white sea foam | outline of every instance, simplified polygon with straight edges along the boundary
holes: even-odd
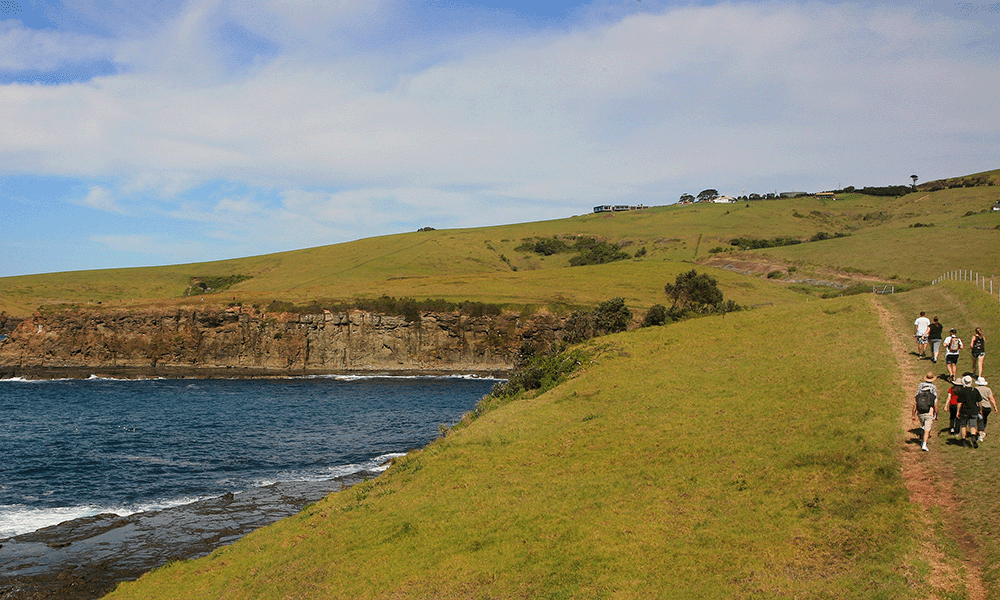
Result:
[[[29,379],[18,376],[16,377],[4,378],[0,379],[0,382],[25,383],[43,383],[67,381],[74,381],[70,378],[44,379]]]
[[[221,496],[221,494],[170,499],[129,506],[105,506],[87,505],[47,508],[33,508],[18,504],[12,505],[0,505],[0,539],[7,538],[31,532],[71,520],[109,513],[123,517],[140,512],[161,510]],[[281,482],[306,481],[323,481],[351,475],[363,471],[370,471],[380,473],[388,469],[390,459],[406,455],[402,453],[387,453],[360,463],[332,466],[309,473],[283,473],[274,478],[257,480],[250,485],[251,488],[262,487]],[[145,459],[145,457],[122,456],[129,459]],[[232,485],[233,481],[219,481],[223,485]]]
[[[101,514],[114,514],[122,517],[141,512],[158,510],[187,504],[211,497],[187,497],[166,501],[153,502],[132,506],[107,506],[85,505],[64,507],[34,508],[18,504],[12,505],[0,505],[0,539],[11,537],[31,532],[71,520],[89,517]]]

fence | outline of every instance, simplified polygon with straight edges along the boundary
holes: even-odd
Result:
[[[873,293],[878,294],[894,294],[894,285],[885,285],[881,287],[874,285],[873,288]]]
[[[991,297],[996,296],[1000,302],[1000,285],[994,285],[994,280],[995,276],[991,275],[988,279],[977,272],[969,270],[958,270],[949,272],[933,280],[931,284],[936,284],[943,281],[964,281],[972,283],[977,287],[981,287],[984,292],[988,292]]]

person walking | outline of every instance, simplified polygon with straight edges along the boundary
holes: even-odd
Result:
[[[939,321],[936,315],[929,326],[928,339],[932,356],[932,362],[936,364],[937,362],[941,345],[943,336],[943,326]]]
[[[927,348],[928,338],[928,331],[931,321],[925,316],[925,312],[921,311],[914,323],[914,336],[916,340],[917,350],[917,354],[921,357],[925,357]]]
[[[958,401],[957,390],[960,384],[954,383],[950,387],[948,393],[949,395],[948,406],[950,417],[949,433],[953,435],[958,435]]]
[[[955,391],[958,398],[959,410],[960,438],[963,446],[970,439],[973,448],[978,448],[978,425],[981,413],[981,395],[973,385],[973,380],[971,376],[965,375],[962,380],[961,386]]]
[[[962,340],[958,337],[957,330],[952,328],[948,337],[943,342],[946,354],[945,358],[950,380],[955,383],[957,377],[957,370],[960,351],[964,346]]]
[[[996,399],[994,394],[988,386],[988,382],[981,376],[975,382],[976,389],[980,393],[981,399],[980,403],[981,409],[981,416],[979,424],[979,441],[982,442],[986,436],[986,428],[988,417],[997,407]]]
[[[983,365],[985,354],[985,338],[982,332],[981,328],[977,327],[970,343],[974,375],[977,377],[983,377]]]
[[[912,419],[919,419],[922,431],[922,441],[921,450],[929,452],[928,443],[933,422],[937,419],[937,410],[936,406],[938,395],[938,391],[934,382],[936,378],[934,373],[928,372],[925,377],[918,385],[916,392]]]

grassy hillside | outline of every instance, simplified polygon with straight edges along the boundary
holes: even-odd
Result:
[[[960,254],[964,267],[988,273],[998,265],[995,238],[1000,215],[987,210],[1000,196],[1000,185],[912,193],[895,199],[851,194],[834,201],[800,198],[720,205],[669,206],[628,213],[590,214],[550,221],[475,229],[413,232],[291,252],[231,260],[162,267],[45,274],[0,279],[0,311],[24,316],[44,304],[103,302],[120,304],[180,301],[195,282],[241,275],[248,278],[206,298],[211,301],[266,303],[276,299],[298,302],[322,298],[340,300],[383,295],[508,303],[512,305],[590,304],[619,294],[637,309],[662,301],[661,286],[694,261],[708,258],[713,248],[728,248],[732,237],[771,238],[781,236],[807,239],[821,232],[849,236],[750,253],[794,265],[805,278],[817,270],[841,270],[841,275],[928,281],[951,266]],[[525,240],[556,236],[572,242],[578,236],[591,236],[620,245],[631,255],[644,248],[642,257],[590,268],[584,273],[569,265],[570,254],[542,255],[518,249]],[[726,289],[730,278],[713,273],[726,281],[722,288],[740,303],[782,302],[791,297],[775,282],[761,286],[743,279],[735,288]],[[736,297],[740,287],[754,289],[745,300]],[[910,227],[918,223],[932,227]]]
[[[983,566],[983,577],[989,598],[1000,597],[1000,521],[984,515],[982,499],[993,497],[1000,484],[1000,429],[996,415],[991,415],[987,430],[990,436],[975,454],[951,442],[946,434],[941,435],[941,429],[947,427],[948,421],[939,422],[934,441],[935,449],[943,454],[955,480],[953,489],[962,509],[961,519],[972,526],[966,531],[976,543]],[[1000,303],[995,295],[991,297],[967,283],[949,282],[888,298],[897,310],[896,328],[909,349],[913,349],[912,336],[912,323],[919,311],[924,310],[931,316],[938,316],[947,329],[955,327],[967,346],[960,356],[959,373],[972,372],[972,362],[967,344],[975,327],[981,327],[987,338],[987,354],[984,368],[994,393],[1000,393],[1000,358],[996,353],[1000,340]],[[936,372],[946,372],[941,360],[936,367],[914,359],[920,366],[918,373],[931,368]],[[943,383],[938,386],[943,393],[947,388]]]
[[[933,457],[959,500],[948,515],[910,502],[901,472],[908,437],[899,415],[923,364],[900,363],[891,341],[910,347],[915,312],[924,310],[964,333],[980,324],[992,341],[1000,330],[1000,304],[965,284],[923,285],[946,270],[969,269],[989,275],[1000,265],[1000,214],[987,211],[1000,196],[1000,185],[917,191],[895,199],[849,194],[833,202],[808,198],[654,209],[480,229],[418,232],[266,256],[171,267],[41,275],[0,280],[0,310],[27,311],[52,302],[175,303],[195,283],[248,275],[221,293],[205,295],[208,302],[335,299],[383,295],[499,302],[516,309],[546,306],[559,312],[618,296],[640,310],[665,299],[662,285],[693,266],[718,278],[727,298],[758,308],[595,339],[583,347],[588,357],[572,379],[537,397],[522,397],[459,426],[430,446],[400,459],[383,476],[326,499],[201,560],[174,564],[118,588],[112,598],[800,598],[975,598],[966,583],[970,555],[981,561],[987,597],[1000,596],[1000,531],[988,516],[988,501],[1000,478],[1000,437],[974,453],[936,436]],[[603,265],[569,267],[570,254],[541,255],[518,249],[526,239],[600,237],[642,257]],[[854,296],[823,300],[794,291],[816,287],[789,280],[813,278],[845,282],[890,279],[913,290],[890,297]],[[711,253],[736,237],[807,239],[821,232],[842,237],[756,251]],[[879,307],[889,309],[895,333],[885,336]],[[710,259],[754,276],[699,264]],[[770,280],[765,273],[777,266],[786,276]]]
[[[928,588],[915,561],[914,513],[902,486],[896,455],[894,370],[884,345],[867,343],[877,324],[869,297],[861,296],[712,317],[597,339],[585,347],[591,358],[577,377],[545,394],[506,405],[397,462],[385,475],[319,502],[299,515],[257,532],[203,560],[172,565],[119,588],[112,598],[715,598],[747,597],[866,598],[925,597]]]

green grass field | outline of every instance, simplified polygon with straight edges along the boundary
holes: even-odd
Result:
[[[297,516],[257,532],[203,560],[171,565],[119,589],[111,598],[774,598],[922,598],[928,589],[911,558],[915,545],[913,511],[901,482],[898,464],[893,360],[883,345],[867,343],[877,325],[868,297],[856,297],[754,310],[600,338],[585,346],[592,359],[575,378],[536,398],[523,398],[489,413],[397,463],[382,477],[325,499]]]
[[[716,277],[727,298],[755,309],[597,338],[582,346],[590,358],[571,379],[541,395],[526,395],[458,425],[446,437],[397,461],[383,476],[334,495],[201,560],[171,564],[117,590],[111,598],[614,598],[975,598],[963,581],[970,560],[980,566],[987,597],[1000,597],[1000,525],[988,513],[992,492],[1000,482],[999,437],[973,453],[936,437],[933,443],[958,500],[957,515],[923,510],[909,499],[901,463],[911,436],[899,419],[911,391],[901,375],[925,368],[893,353],[893,339],[912,347],[912,321],[921,309],[967,336],[973,326],[983,326],[988,338],[987,373],[994,373],[993,336],[1000,335],[1000,303],[965,283],[926,284],[947,271],[966,268],[990,276],[999,265],[1000,214],[987,211],[1000,197],[1000,185],[915,191],[897,199],[848,194],[833,202],[804,198],[723,205],[693,205],[478,229],[416,232],[259,257],[166,267],[52,274],[0,279],[0,310],[16,315],[88,302],[120,306],[203,302],[182,296],[197,277],[251,276],[205,302],[300,302],[388,296],[502,303],[512,310],[566,312],[620,295],[633,310],[667,302],[662,286],[692,267]],[[642,257],[608,264],[570,268],[568,254],[542,255],[516,250],[528,238],[598,236]],[[821,232],[843,237],[751,252],[711,254],[734,237],[810,237]],[[912,291],[874,299],[870,294],[822,299],[832,288],[788,281],[800,276],[870,287],[881,280]],[[698,263],[714,256],[717,264],[765,264],[754,276]],[[954,522],[962,523],[977,549],[963,549]],[[892,311],[892,335],[881,329],[880,305]],[[764,276],[772,267],[784,271],[781,279]]]
[[[942,429],[948,426],[947,411],[935,431],[934,448],[941,453],[955,477],[954,493],[961,502],[963,522],[970,525],[967,530],[978,546],[983,569],[983,577],[989,597],[1000,597],[1000,524],[987,506],[1000,484],[1000,435],[996,419],[992,418],[986,430],[992,436],[975,451],[956,445]],[[912,349],[912,322],[922,309],[930,316],[937,316],[947,329],[956,328],[960,336],[967,344],[975,327],[981,327],[987,338],[987,352],[984,370],[994,393],[1000,392],[1000,359],[993,350],[1000,341],[1000,303],[996,295],[992,297],[968,283],[950,282],[889,298],[897,310],[897,328]],[[959,373],[973,372],[973,366],[967,345],[960,358]],[[936,372],[946,373],[942,360],[935,369],[922,360],[921,371],[929,368]],[[943,395],[949,386],[939,381],[939,390]]]
[[[111,303],[122,305],[183,302],[193,278],[242,275],[250,278],[206,299],[266,304],[275,299],[299,302],[321,299],[348,301],[357,297],[391,296],[493,302],[536,306],[585,305],[620,294],[639,310],[661,301],[661,286],[694,261],[710,257],[712,248],[727,247],[733,237],[770,238],[784,236],[806,239],[820,232],[849,236],[754,252],[797,266],[804,277],[817,269],[841,271],[848,279],[854,275],[925,282],[952,268],[960,256],[963,267],[988,274],[997,268],[995,249],[1000,213],[987,210],[1000,196],[1000,185],[913,193],[895,199],[849,194],[836,201],[802,198],[719,205],[669,206],[627,213],[591,214],[550,221],[474,229],[413,232],[284,253],[213,262],[158,267],[44,274],[0,279],[0,311],[24,317],[42,305]],[[566,239],[589,235],[620,245],[633,256],[641,248],[647,252],[640,258],[595,267],[584,273],[568,266],[569,254],[546,256],[515,250],[526,239],[559,236]],[[746,303],[779,302],[788,296],[744,280],[740,285],[758,288]],[[723,287],[729,297],[739,294]],[[913,228],[916,223],[934,226]]]

